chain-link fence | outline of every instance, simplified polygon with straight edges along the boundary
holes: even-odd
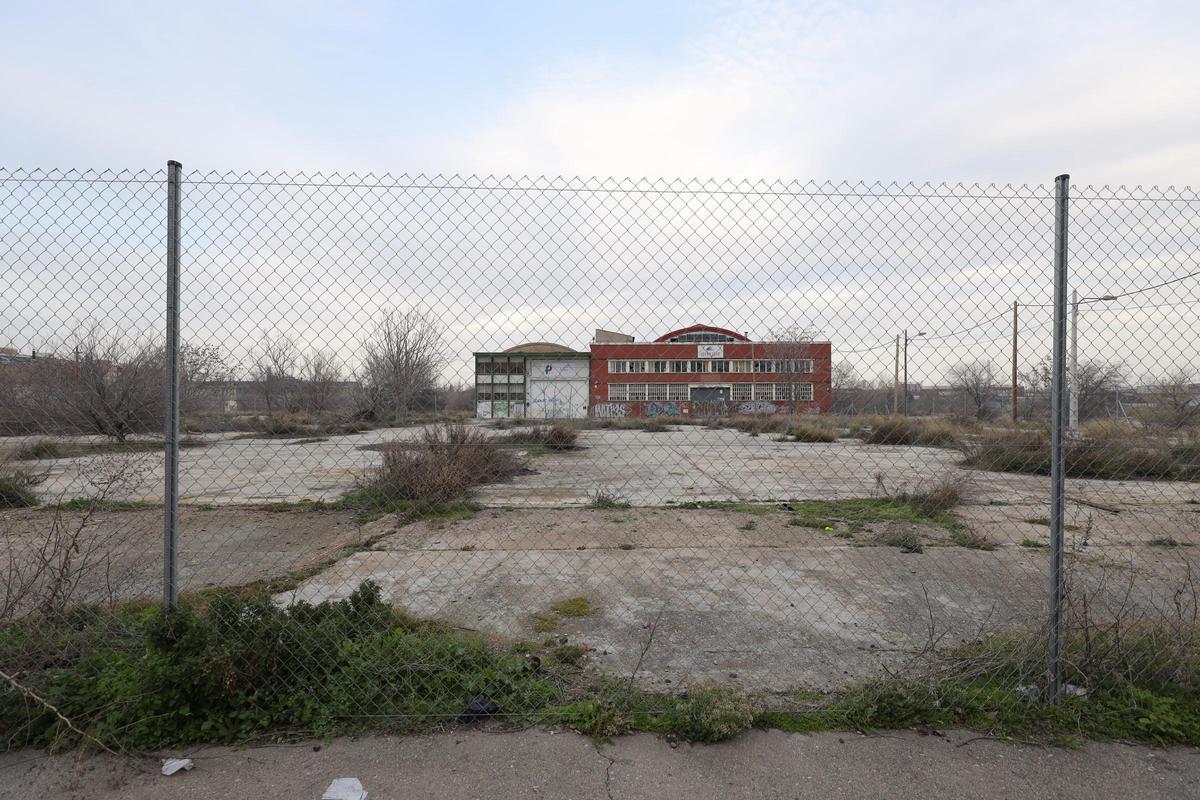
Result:
[[[1067,205],[1051,186],[1027,186],[188,173],[0,171],[0,409],[3,654],[10,742],[62,733],[34,697],[50,698],[88,736],[136,744],[248,735],[267,728],[393,727],[480,716],[565,720],[597,733],[664,718],[700,739],[751,714],[835,712],[856,725],[897,692],[970,722],[1050,700],[1121,705],[1136,691],[1194,691],[1197,671],[1195,546],[1200,540],[1200,339],[1197,335],[1200,200],[1194,192],[1075,187]],[[177,517],[169,488],[173,409],[178,408]],[[178,269],[178,348],[163,337]],[[1055,505],[1050,473],[1062,469],[1066,495]],[[171,213],[178,213],[178,259],[169,258]],[[181,610],[162,614],[163,578]]]

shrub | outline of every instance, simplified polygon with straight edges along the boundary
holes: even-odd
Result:
[[[313,421],[309,415],[297,413],[281,413],[271,415],[265,418],[262,423],[262,431],[271,436],[293,436],[313,431]]]
[[[558,422],[551,425],[540,425],[508,434],[502,441],[515,444],[535,445],[540,446],[548,450],[565,451],[577,449],[578,432],[568,424],[562,422]]]
[[[12,465],[6,461],[0,461],[0,508],[14,508],[33,507],[38,505],[39,501],[32,488],[40,482],[40,477]]]
[[[918,533],[908,528],[890,528],[877,534],[874,538],[875,544],[883,546],[895,547],[906,553],[922,553],[924,549],[923,543]]]
[[[642,427],[642,432],[657,433],[667,432],[671,429],[661,418],[655,417],[646,420]]]
[[[678,710],[677,732],[691,741],[711,743],[730,739],[749,729],[755,720],[755,709],[749,697],[736,687],[724,686],[713,683],[704,683],[690,688],[687,697]]]
[[[936,482],[922,491],[904,492],[896,496],[897,500],[910,505],[922,515],[932,517],[946,512],[957,506],[963,499],[965,492],[965,481],[961,478],[949,476]]]
[[[1194,480],[1200,473],[1200,467],[1186,460],[1190,453],[1176,451],[1163,440],[1145,436],[1135,436],[1127,426],[1122,435],[1116,436],[1111,428],[1104,428],[1102,435],[1116,438],[1083,438],[1065,441],[1064,449],[1066,475],[1073,478]],[[962,447],[965,465],[992,471],[1013,472],[1048,475],[1051,469],[1050,435],[1048,431],[1009,431],[987,433]]]
[[[381,449],[382,463],[360,487],[387,502],[428,507],[435,507],[463,497],[474,486],[506,480],[519,472],[523,465],[515,454],[484,433],[459,423],[447,423],[426,429],[418,442],[389,442]]]
[[[58,443],[50,439],[38,439],[27,443],[19,447],[15,452],[13,458],[17,460],[35,460],[54,459],[62,457],[62,450]]]
[[[832,443],[837,441],[838,437],[837,432],[827,427],[807,422],[799,422],[788,425],[783,434],[783,439],[795,442],[822,443]]]
[[[896,417],[880,420],[871,426],[863,435],[863,441],[869,444],[918,446],[955,446],[958,442],[958,437],[953,426],[941,420],[924,420],[905,417]]]
[[[244,599],[230,593],[216,593],[200,603],[183,603],[175,610],[126,610],[116,619],[106,614],[80,616],[79,631],[63,630],[73,641],[72,654],[26,676],[26,683],[91,735],[118,746],[144,750],[202,741],[238,741],[275,728],[300,729],[318,735],[362,728],[364,711],[393,718],[393,725],[423,726],[462,714],[467,698],[485,696],[505,714],[518,715],[545,707],[562,698],[562,663],[544,659],[539,670],[531,670],[525,653],[492,647],[483,637],[408,618],[381,600],[379,588],[368,580],[346,600],[315,605],[300,603],[284,608],[263,594]],[[15,692],[0,693],[0,728],[15,734],[8,744],[51,743],[76,740],[51,713],[31,708]],[[13,641],[18,632],[10,628],[0,643]],[[112,637],[114,622],[124,629],[123,637]]]

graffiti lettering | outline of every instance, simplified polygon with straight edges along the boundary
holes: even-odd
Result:
[[[593,406],[592,409],[593,416],[597,418],[620,418],[628,416],[630,409],[629,405],[624,403],[601,403]]]
[[[680,416],[682,412],[678,403],[670,402],[663,403],[655,402],[651,402],[644,405],[642,409],[645,417],[671,416]]]
[[[773,414],[777,412],[778,408],[774,403],[762,400],[756,401],[748,401],[740,403],[737,408],[738,413],[745,414]]]

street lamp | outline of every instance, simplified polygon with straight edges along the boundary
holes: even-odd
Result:
[[[1077,343],[1078,313],[1080,303],[1092,301],[1106,301],[1118,300],[1117,296],[1111,294],[1095,297],[1078,298],[1076,290],[1072,290],[1071,348],[1069,378],[1069,429],[1074,432],[1078,430],[1079,424],[1078,358]]]
[[[914,340],[925,335],[923,331],[917,333],[911,337],[908,334],[908,330],[904,328],[903,369],[903,415],[908,416],[908,406],[909,388],[907,362],[908,344],[910,340]]]

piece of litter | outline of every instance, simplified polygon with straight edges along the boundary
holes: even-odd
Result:
[[[367,800],[368,794],[363,788],[358,778],[338,778],[333,780],[323,795],[321,800]]]
[[[1041,690],[1036,685],[1025,686],[1017,687],[1016,692],[1030,700],[1035,700],[1039,698],[1041,694]]]
[[[1066,694],[1077,697],[1086,698],[1089,693],[1088,689],[1077,685],[1066,683],[1063,688]]]
[[[162,766],[161,771],[163,775],[169,776],[181,771],[188,771],[194,768],[194,762],[189,758],[168,758],[162,760]]]

